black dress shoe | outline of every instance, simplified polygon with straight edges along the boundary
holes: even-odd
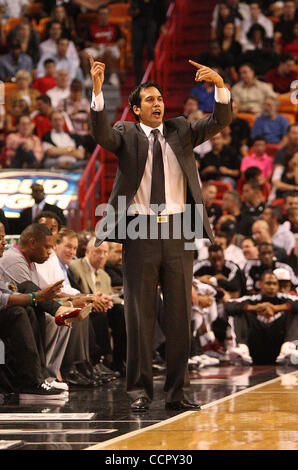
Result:
[[[94,386],[90,380],[86,377],[85,377],[75,368],[71,368],[67,373],[63,374],[63,378],[65,382],[71,386],[78,386],[87,387],[89,388]]]
[[[149,404],[150,402],[148,398],[146,397],[139,397],[130,404],[131,411],[136,412],[140,412],[147,411],[149,408]]]
[[[183,399],[183,400],[171,402],[166,402],[165,407],[166,409],[171,410],[179,411],[194,410],[200,410],[201,408],[199,403],[190,401],[186,399]]]

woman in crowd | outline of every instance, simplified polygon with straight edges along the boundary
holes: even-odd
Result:
[[[31,75],[28,71],[24,70],[19,70],[16,74],[16,80],[17,88],[13,90],[7,95],[6,102],[6,112],[12,114],[13,107],[13,103],[18,99],[23,99],[27,102],[30,113],[36,109],[36,98],[40,95],[39,91],[31,88],[32,79]]]
[[[296,152],[286,155],[284,163],[284,167],[278,166],[274,173],[272,180],[273,184],[276,189],[276,198],[283,198],[288,191],[298,190],[298,150]]]
[[[6,143],[6,150],[7,166],[13,168],[37,168],[43,157],[43,153],[40,139],[35,135],[33,135],[34,124],[31,121],[30,116],[20,116],[18,127],[18,132],[9,134]]]

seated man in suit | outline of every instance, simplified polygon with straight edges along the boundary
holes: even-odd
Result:
[[[123,290],[123,281],[122,258],[122,244],[114,242],[109,242],[109,250],[107,260],[104,267],[105,270],[111,279],[111,284],[114,292],[120,295]]]
[[[126,358],[126,339],[123,300],[113,293],[110,276],[103,270],[108,256],[108,243],[104,242],[101,246],[95,247],[95,236],[88,243],[85,257],[72,261],[69,268],[69,277],[73,285],[80,289],[81,292],[90,293],[94,293],[99,290],[105,294],[112,297],[114,306],[108,310],[107,316],[112,333],[114,346],[113,353],[113,368],[124,375],[124,362]],[[95,324],[95,331],[97,330],[96,325],[97,315],[91,317],[93,324]]]
[[[66,225],[66,220],[64,216],[63,212],[58,206],[46,203],[44,189],[42,185],[37,183],[33,183],[31,188],[32,192],[32,196],[34,203],[32,207],[25,208],[21,213],[19,223],[19,233],[21,233],[27,226],[31,224],[37,215],[42,211],[49,211],[53,212],[58,215],[61,220],[62,225]]]

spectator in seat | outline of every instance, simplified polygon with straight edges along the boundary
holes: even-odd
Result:
[[[72,33],[75,28],[74,22],[74,18],[67,13],[69,12],[67,12],[64,4],[59,4],[58,2],[53,8],[50,15],[53,21],[57,21],[61,24],[62,28],[62,34],[63,36],[71,38]],[[49,23],[47,23],[46,30],[46,34],[48,34],[50,28]]]
[[[46,369],[44,345],[39,321],[45,314],[45,310],[50,311],[53,315],[72,310],[71,308],[64,307],[53,300],[58,294],[60,290],[60,284],[49,286],[42,290],[36,285],[30,282],[20,283],[18,287],[15,283],[0,279],[0,307],[1,311],[0,320],[0,337],[5,343],[7,347],[6,363],[14,375],[13,384],[14,389],[19,395],[20,400],[25,399],[56,399],[66,395],[61,387],[66,385],[54,381],[50,383],[48,379],[48,373]],[[1,258],[5,247],[5,234],[4,227],[0,223]],[[37,307],[32,306],[29,292],[35,293],[38,303]],[[60,387],[56,389],[55,384]]]
[[[222,214],[222,210],[220,206],[213,201],[216,199],[217,192],[217,188],[216,185],[209,181],[203,185],[202,189],[202,193],[206,208],[209,221],[212,227],[215,227],[217,221]]]
[[[12,108],[10,113],[6,113],[5,120],[4,130],[6,134],[8,134],[12,132],[17,132],[17,126],[19,122],[19,120],[21,116],[30,115],[28,103],[23,99],[22,98],[20,99],[16,99],[12,104]]]
[[[280,20],[275,26],[274,31],[274,35],[275,41],[281,40],[285,45],[291,42],[293,38],[292,33],[293,35],[293,27],[297,19],[296,5],[294,0],[289,0],[284,2],[284,7],[283,14],[280,18]]]
[[[273,160],[266,152],[266,140],[262,135],[257,135],[253,140],[252,153],[244,157],[241,163],[240,169],[243,174],[247,168],[252,167],[258,167],[262,171],[262,175],[265,180],[269,180],[273,172]]]
[[[245,258],[240,247],[236,246],[234,242],[236,233],[236,224],[232,220],[228,220],[221,225],[221,232],[215,233],[215,243],[221,246],[224,252],[225,260],[235,262],[233,263],[237,264],[242,270],[246,262]]]
[[[35,126],[35,131],[38,137],[42,139],[42,135],[50,131],[52,127],[50,117],[53,111],[50,97],[45,94],[41,95],[37,98],[37,110],[31,114],[31,119]]]
[[[251,2],[249,6],[250,10],[250,18],[243,21],[241,31],[241,39],[240,41],[243,47],[245,48],[247,44],[247,34],[250,29],[252,25],[256,24],[261,25],[264,29],[267,37],[272,39],[273,35],[273,23],[263,14],[258,2]]]
[[[17,41],[20,43],[22,52],[28,55],[32,58],[34,67],[35,68],[39,58],[39,45],[40,39],[39,35],[35,29],[30,22],[28,18],[24,17],[19,24],[10,31],[7,38],[8,45],[12,42]]]
[[[75,134],[71,134],[64,131],[64,118],[61,112],[55,110],[51,115],[51,120],[52,130],[42,136],[43,148],[45,157],[43,163],[45,168],[79,169],[85,166],[85,151],[81,144],[80,140]]]
[[[112,288],[114,292],[119,294],[122,293],[123,287],[123,281],[122,258],[122,244],[114,242],[109,242],[109,250],[107,260],[104,267],[105,270],[110,277],[111,281]]]
[[[274,270],[279,268],[283,268],[289,273],[291,282],[293,286],[298,286],[298,281],[292,269],[288,264],[280,262],[275,259],[274,250],[272,244],[263,242],[258,245],[258,252],[259,254],[258,259],[254,259],[247,262],[245,266],[243,271],[246,281],[246,289],[250,292],[258,292],[260,287],[260,280],[263,273],[267,270]]]
[[[292,288],[292,286],[290,274],[287,270],[282,268],[278,268],[273,271],[273,273],[276,277],[278,279],[279,285],[279,292],[287,294],[296,295],[296,293]]]
[[[79,69],[76,63],[67,54],[69,47],[70,42],[67,37],[61,36],[57,41],[57,53],[46,56],[44,54],[37,65],[36,77],[44,77],[45,73],[44,63],[46,59],[50,58],[55,61],[55,66],[56,70],[67,70],[69,77],[70,81],[77,77],[79,73]]]
[[[38,90],[42,95],[44,94],[49,90],[57,86],[57,81],[55,76],[56,72],[56,68],[54,59],[50,58],[48,58],[44,60],[43,64],[44,70],[44,74],[35,79],[32,88]]]
[[[287,45],[283,47],[283,52],[286,53],[291,54],[296,60],[298,56],[298,21],[295,21],[293,28],[292,39]]]
[[[237,296],[242,295],[245,291],[245,284],[241,271],[237,265],[231,261],[225,261],[224,252],[221,246],[217,244],[209,246],[209,255],[208,259],[204,260],[195,261],[193,272],[194,276],[200,281],[221,289],[230,293],[233,297],[237,298]]]
[[[241,22],[240,19],[235,17],[232,11],[232,9],[227,3],[222,1],[219,4],[217,19],[212,21],[211,26],[211,38],[214,39],[214,38],[219,39],[223,37],[224,33],[224,28],[227,24],[231,24],[234,26],[237,37],[237,39],[240,35]]]
[[[298,191],[289,191],[291,192],[287,192],[284,201],[283,208],[285,213],[283,216],[283,222],[285,222],[289,220],[288,215],[288,211],[294,209],[298,209]],[[291,230],[294,233],[296,233],[293,229],[295,225],[294,218],[293,220],[294,224]],[[293,213],[292,216],[294,215]]]
[[[33,135],[33,129],[34,127],[29,116],[20,116],[18,127],[18,132],[9,134],[7,138],[6,147],[7,166],[14,168],[37,168],[41,163],[43,156],[43,152],[40,139],[35,135]]]
[[[287,253],[289,255],[295,246],[295,238],[293,234],[285,224],[282,224],[282,212],[280,207],[270,205],[265,208],[261,216],[261,218],[267,222],[269,226],[272,239],[272,243],[279,247],[284,249]]]
[[[243,52],[245,52],[251,50],[257,50],[262,49],[264,40],[266,37],[266,32],[263,26],[257,23],[254,23],[250,28],[247,33],[246,35],[247,39],[245,43],[243,43]]]
[[[192,95],[188,95],[184,100],[183,111],[182,116],[183,116],[187,119],[191,114],[199,110],[199,103],[197,97]]]
[[[236,180],[240,174],[239,168],[240,164],[235,150],[229,146],[224,146],[222,134],[218,133],[210,139],[210,141],[213,149],[204,156],[200,163],[200,175],[203,181],[215,179],[228,182],[234,186],[236,186]]]
[[[82,96],[83,90],[83,86],[81,81],[77,79],[74,79],[71,84],[70,89],[70,96],[60,101],[56,109],[64,113],[65,119],[67,120],[68,128],[79,137],[82,145],[91,153],[94,151],[96,145],[94,139],[89,133],[90,129],[89,123],[90,105],[89,101]]]
[[[249,364],[273,364],[274,362],[281,364],[289,362],[296,365],[298,358],[298,352],[296,349],[296,344],[298,336],[298,317],[297,315],[298,303],[297,297],[279,292],[279,285],[278,280],[272,271],[266,271],[263,275],[260,282],[260,293],[256,295],[245,296],[239,299],[232,299],[225,304],[225,310],[228,315],[233,317],[234,330],[236,335],[236,345],[229,352],[231,361],[239,359],[244,363]]]
[[[253,180],[257,182],[260,186],[261,187],[261,191],[264,197],[264,200],[268,201],[267,200],[269,196],[271,188],[271,184],[268,181],[264,180],[264,178],[261,169],[257,167],[252,166],[252,167],[247,168],[244,173],[244,180],[242,185],[243,187],[244,182],[250,181]],[[240,188],[239,186],[239,190],[241,194],[242,192],[242,187]]]
[[[274,254],[277,260],[282,262],[287,263],[287,254],[285,250],[273,244],[271,235],[269,225],[265,220],[260,219],[255,221],[252,226],[252,236],[258,245],[263,242],[272,245],[274,252]]]
[[[241,244],[241,248],[244,256],[247,261],[258,259],[259,254],[258,250],[258,246],[255,240],[251,237],[246,237],[242,240]]]
[[[31,75],[28,71],[24,70],[19,70],[16,74],[16,80],[17,88],[9,92],[6,99],[6,109],[8,113],[12,113],[12,105],[16,99],[23,99],[27,102],[30,112],[36,109],[36,98],[40,95],[39,91],[31,88],[32,79]]]
[[[218,69],[222,71],[225,79],[229,78],[229,69],[233,64],[233,59],[231,55],[221,49],[218,39],[211,39],[208,43],[207,51],[201,53],[198,58],[198,62],[214,69]]]
[[[287,134],[287,144],[285,145],[275,153],[274,160],[274,169],[278,166],[284,166],[285,156],[292,153],[298,149],[298,123],[293,123],[288,127]]]
[[[239,111],[243,112],[259,114],[262,112],[262,104],[267,96],[276,96],[270,85],[263,82],[257,79],[255,75],[254,69],[252,65],[247,63],[243,63],[239,68],[240,81],[233,86],[231,90],[234,101],[235,99],[239,104]]]
[[[31,58],[28,54],[22,52],[20,43],[17,41],[13,41],[9,46],[9,52],[3,55],[0,59],[0,79],[5,82],[9,82],[14,77],[19,70],[25,70],[31,74],[33,67],[33,62]]]
[[[293,234],[297,234],[298,232],[298,207],[291,207],[293,208],[289,208],[286,212],[286,216],[290,225],[289,228],[290,230]]]
[[[265,81],[272,84],[275,92],[281,94],[288,94],[291,89],[291,85],[293,81],[297,80],[297,73],[292,69],[295,63],[294,58],[289,54],[285,53],[280,55],[279,60],[279,64],[277,68],[268,71],[265,76]]]
[[[113,295],[111,283],[111,279],[104,269],[108,254],[108,243],[104,242],[98,247],[94,246],[95,240],[94,236],[88,243],[85,257],[75,260],[70,263],[69,274],[72,284],[80,288],[81,291],[87,294],[94,293],[99,290],[108,296],[113,296],[113,307],[107,313],[109,325],[112,330],[114,344],[113,355],[113,368],[124,374],[124,363],[126,356],[126,338],[124,314],[124,301],[118,297]],[[91,320],[96,323],[97,319],[92,316]]]
[[[64,216],[63,212],[58,206],[46,203],[45,196],[44,188],[41,184],[35,183],[31,186],[32,196],[34,202],[32,206],[27,208],[23,209],[20,215],[19,224],[19,233],[21,233],[28,225],[32,224],[33,220],[38,216],[40,212],[44,211],[48,211],[53,212],[60,218],[62,225],[66,225],[66,220]]]
[[[59,21],[55,21],[50,22],[49,29],[49,38],[44,41],[40,43],[39,47],[40,51],[40,60],[43,64],[44,59],[48,57],[52,57],[56,55],[58,51],[57,43],[59,39],[62,35],[62,27]],[[69,43],[66,55],[68,59],[72,62],[74,68],[79,68],[80,62],[78,54],[75,46],[73,41],[69,41]]]
[[[251,181],[245,182],[243,186],[242,195],[243,201],[241,209],[242,218],[248,220],[251,227],[253,222],[259,218],[265,208],[264,199],[262,194],[260,185],[256,181],[252,180]],[[245,234],[250,235],[250,232]]]
[[[87,77],[85,85],[89,87],[89,62],[88,53],[100,61],[105,63],[107,69],[110,73],[109,83],[114,86],[119,87],[120,84],[117,72],[118,63],[117,63],[120,58],[120,50],[124,40],[119,26],[110,22],[109,19],[110,12],[108,6],[103,6],[98,9],[98,17],[96,22],[90,24],[85,43],[88,47],[80,53],[84,75]]]
[[[279,166],[275,169],[273,178],[272,179],[273,184],[276,189],[276,198],[282,198],[286,196],[287,192],[291,191],[298,190],[298,151],[296,151],[285,156],[284,167]]]
[[[273,144],[278,144],[282,146],[286,143],[287,139],[286,135],[288,130],[289,124],[288,118],[281,115],[277,112],[279,106],[279,102],[276,98],[268,96],[265,99],[263,103],[263,113],[255,119],[251,132],[251,138],[253,139],[258,136],[262,135],[265,139],[266,143]]]
[[[222,51],[227,54],[231,57],[231,64],[236,66],[237,57],[241,54],[242,50],[241,44],[237,41],[235,37],[236,29],[234,22],[228,22],[224,24],[222,35],[221,34],[218,38],[219,43]]]
[[[62,99],[68,98],[70,94],[69,77],[68,71],[63,69],[60,69],[57,73],[57,85],[49,90],[48,90],[47,94],[51,99],[52,106],[55,110]]]

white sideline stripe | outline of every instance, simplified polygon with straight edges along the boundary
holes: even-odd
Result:
[[[158,428],[181,419],[195,413],[200,413],[200,411],[187,411],[171,418],[165,420],[153,425],[119,436],[95,445],[94,445],[82,450],[99,450],[105,447],[119,442],[148,431],[151,431]],[[233,394],[201,406],[202,411],[203,410],[222,403],[236,397],[265,386],[276,382],[280,380],[282,376],[280,376],[260,384],[250,387],[240,391]],[[296,370],[294,371],[283,375],[283,377],[293,375],[298,373]]]

